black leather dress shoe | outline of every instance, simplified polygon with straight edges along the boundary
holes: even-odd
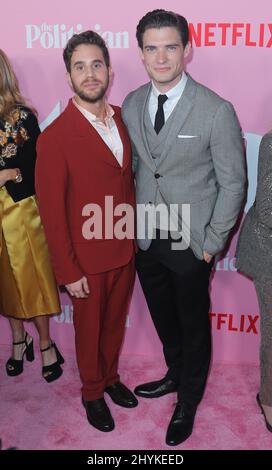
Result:
[[[173,446],[177,445],[181,443],[187,439],[192,433],[195,416],[197,407],[183,402],[178,402],[176,406],[175,410],[168,427],[166,437],[166,444]]]
[[[103,397],[102,398],[90,401],[84,400],[82,397],[82,403],[86,410],[87,418],[90,424],[99,430],[104,432],[108,432],[113,430],[115,426],[114,421],[112,417],[109,409]]]
[[[138,405],[138,401],[131,391],[123,384],[120,382],[118,382],[110,386],[105,389],[105,392],[109,394],[109,395],[113,401],[115,403],[120,406],[127,408],[132,408],[137,406]]]
[[[156,398],[177,391],[178,387],[177,383],[169,379],[165,378],[162,379],[158,381],[155,381],[151,382],[140,385],[135,388],[134,393],[139,396],[147,398]]]

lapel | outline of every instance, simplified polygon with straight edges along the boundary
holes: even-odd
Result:
[[[193,107],[196,95],[197,85],[188,73],[188,79],[183,93],[172,114],[169,119],[172,117],[171,125],[165,141],[164,149],[159,160],[159,165],[168,154],[172,144],[175,140],[177,135],[183,126]],[[145,151],[142,156],[145,161],[152,170],[156,170],[156,165],[149,148],[145,131],[144,121],[145,113],[148,113],[148,101],[151,88],[151,82],[142,88],[141,93],[137,98],[138,106],[138,117],[140,121],[140,130]]]
[[[122,169],[126,168],[130,163],[131,166],[131,147],[130,142],[126,128],[122,121],[121,117],[120,110],[114,106],[112,106],[115,112],[114,117],[115,122],[117,126],[118,130],[123,146],[123,164]],[[113,156],[115,161],[117,159]],[[118,166],[120,166],[119,163]]]
[[[172,121],[165,142],[164,148],[159,161],[160,164],[167,155],[173,143],[176,139],[179,132],[182,128],[194,105],[196,94],[197,87],[195,82],[188,74],[188,79],[183,93],[174,110],[170,118],[172,117]]]
[[[141,156],[152,170],[156,170],[156,166],[151,154],[148,143],[145,131],[144,118],[145,120],[145,113],[148,113],[148,101],[151,89],[151,82],[142,88],[141,93],[137,100],[138,104],[138,115],[140,123],[140,132],[142,137],[142,141],[144,146],[145,153]]]
[[[88,148],[91,150],[95,148],[97,153],[99,153],[99,158],[103,159],[104,162],[112,166],[120,168],[120,166],[117,160],[111,151],[97,131],[93,127],[83,115],[76,107],[71,98],[65,111],[67,120],[69,124],[70,131],[75,140],[79,140],[84,149]],[[115,113],[114,118],[117,125],[124,148],[123,155],[123,168],[128,162],[129,158],[127,148],[127,142],[125,142],[124,134],[124,130],[121,129],[121,125]]]

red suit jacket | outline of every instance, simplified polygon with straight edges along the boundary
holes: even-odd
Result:
[[[114,117],[123,145],[123,166],[121,167],[107,145],[88,121],[70,100],[66,109],[39,137],[37,147],[36,180],[36,188],[42,220],[56,277],[59,284],[66,284],[77,281],[85,274],[94,274],[104,272],[127,264],[133,256],[135,249],[135,243],[133,239],[105,239],[104,234],[105,219],[103,222],[103,239],[87,239],[83,237],[82,226],[88,217],[82,215],[83,206],[92,203],[102,208],[103,220],[105,215],[105,196],[113,196],[113,208],[120,204],[128,204],[135,209],[134,185],[132,171],[130,141],[125,127],[121,120],[120,108],[113,107],[115,113]],[[124,215],[113,218],[113,224]]]

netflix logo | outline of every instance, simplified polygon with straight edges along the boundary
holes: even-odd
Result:
[[[210,318],[212,329],[214,330],[235,332],[251,334],[258,334],[259,328],[259,315],[257,314],[249,315],[251,314],[240,314],[242,315],[236,314],[236,315],[228,313],[216,313],[210,312]]]
[[[190,35],[191,41],[193,46],[198,47],[207,46],[205,47],[220,46],[244,46],[249,47],[272,48],[272,23],[262,23],[258,24],[244,23],[212,23],[205,23],[189,24]]]

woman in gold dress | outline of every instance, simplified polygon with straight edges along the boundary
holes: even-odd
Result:
[[[25,331],[24,320],[33,320],[39,334],[40,348],[42,355],[42,375],[47,382],[51,382],[57,379],[62,373],[61,365],[64,361],[54,342],[50,339],[49,328],[49,315],[60,312],[59,298],[54,277],[50,263],[44,232],[41,223],[35,193],[34,180],[36,153],[36,141],[40,132],[35,112],[28,107],[20,93],[17,80],[7,57],[0,49],[0,313],[7,317],[10,323],[13,339],[13,348],[12,355],[6,363],[6,371],[9,376],[16,376],[23,372],[24,355],[28,361],[34,360],[33,338]]]

